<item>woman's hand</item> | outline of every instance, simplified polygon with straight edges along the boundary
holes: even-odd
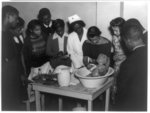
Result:
[[[84,56],[83,61],[84,65],[86,66],[90,63],[92,62],[92,58],[88,57],[89,56]]]
[[[87,56],[84,56],[83,61],[84,65],[87,66],[89,64],[96,64],[96,60],[91,58]]]

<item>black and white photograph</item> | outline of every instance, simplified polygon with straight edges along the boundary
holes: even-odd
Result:
[[[139,0],[130,1],[124,0],[117,0],[111,1],[107,0],[69,1],[54,1],[48,0],[44,1],[40,0],[27,1],[12,0],[8,1],[1,1],[1,83],[1,111],[67,111],[78,111],[121,112],[148,112],[148,25],[149,21],[148,16],[150,7],[150,2]]]

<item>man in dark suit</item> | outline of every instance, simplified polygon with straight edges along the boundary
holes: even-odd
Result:
[[[21,75],[23,75],[23,68],[21,62],[20,56],[18,51],[17,50],[13,37],[14,36],[10,31],[10,29],[14,29],[16,26],[18,22],[19,11],[15,8],[11,6],[7,5],[5,6],[3,6],[2,11],[2,110],[19,110],[19,105],[20,105],[22,100],[21,91],[22,82],[21,79]]]
[[[121,65],[119,74],[117,77],[117,94],[116,98],[117,102],[115,107],[114,110],[125,111],[146,111],[147,109],[147,49],[142,39],[143,37],[143,33],[141,28],[137,25],[130,24],[127,22],[126,22],[123,27],[123,31],[122,33],[123,39],[128,49],[132,51],[130,55],[127,58]]]

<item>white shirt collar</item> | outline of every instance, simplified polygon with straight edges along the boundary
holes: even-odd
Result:
[[[24,43],[24,39],[22,35],[19,36],[19,37],[22,43]]]
[[[15,35],[13,38],[16,43],[19,43],[19,41],[17,37]]]
[[[60,37],[57,33],[54,33],[53,38],[54,39],[63,38],[68,35],[66,34],[68,33],[64,33],[62,37]]]
[[[47,28],[52,26],[52,21],[48,24],[50,25],[42,24]]]
[[[145,46],[144,44],[140,45],[139,45],[133,48],[133,52],[134,51],[138,48]]]

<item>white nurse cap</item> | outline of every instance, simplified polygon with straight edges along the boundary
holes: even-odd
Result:
[[[76,13],[75,15],[68,17],[69,24],[70,24],[74,22],[82,20],[81,19]]]

